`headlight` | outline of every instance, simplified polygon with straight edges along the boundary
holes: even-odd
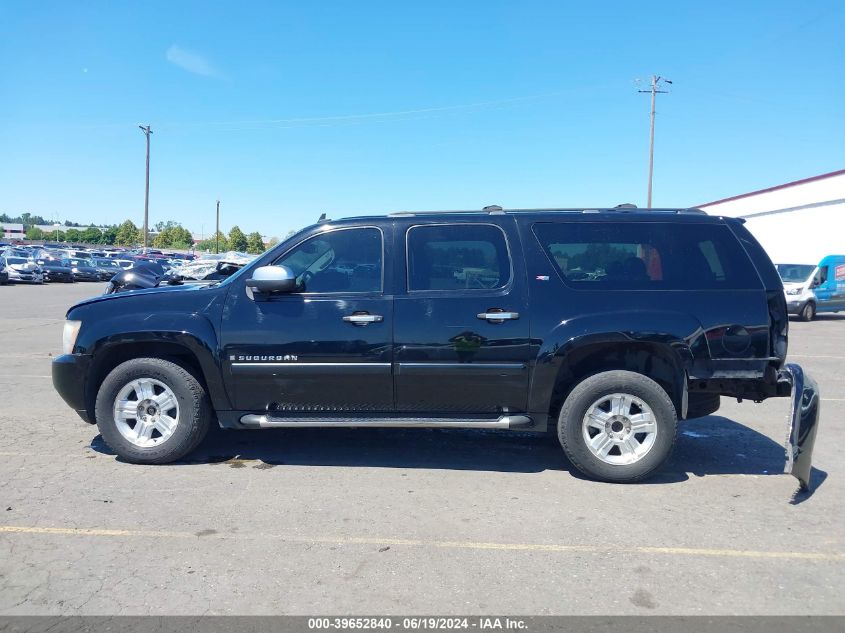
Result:
[[[64,326],[62,344],[64,354],[71,354],[73,350],[82,322],[73,320],[66,320]]]
[[[800,295],[803,289],[801,288],[794,288],[792,289],[786,290],[786,294],[789,295]]]

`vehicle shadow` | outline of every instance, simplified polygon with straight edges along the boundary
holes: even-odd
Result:
[[[815,321],[838,321],[845,320],[845,313],[817,313],[814,318]],[[793,322],[798,322],[801,320],[795,315],[790,315],[789,319]]]
[[[584,478],[566,459],[556,439],[542,434],[452,429],[393,429],[303,428],[253,431],[225,431],[215,429],[188,458],[173,465],[218,464],[238,468],[248,467],[263,468],[277,465],[441,469],[532,473],[549,470],[568,471],[573,477]],[[767,436],[721,416],[708,416],[681,423],[673,456],[662,470],[646,482],[668,484],[686,481],[689,477],[734,474],[759,475],[782,475],[785,449]],[[105,454],[113,454],[98,435],[91,444],[92,449]],[[824,481],[826,473],[814,469],[814,489]],[[793,499],[793,503],[799,503],[812,496],[811,491]]]

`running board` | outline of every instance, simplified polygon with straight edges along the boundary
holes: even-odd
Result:
[[[519,429],[533,426],[533,419],[524,415],[504,415],[497,418],[448,418],[426,417],[303,417],[276,417],[268,415],[250,414],[240,418],[240,422],[244,427],[253,428],[343,427],[398,428],[465,428],[488,429]]]

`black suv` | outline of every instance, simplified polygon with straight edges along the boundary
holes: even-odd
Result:
[[[53,362],[53,385],[85,420],[97,423],[103,438],[121,458],[134,463],[169,463],[196,448],[215,416],[224,429],[295,427],[455,427],[554,432],[571,462],[590,477],[626,483],[644,478],[665,462],[675,441],[677,421],[706,415],[718,410],[721,395],[756,401],[793,394],[786,467],[807,487],[819,412],[817,385],[795,365],[786,365],[788,317],[781,281],[772,263],[740,220],[708,216],[697,209],[639,211],[626,209],[505,211],[490,207],[482,212],[404,213],[321,222],[294,235],[224,281],[207,286],[175,285],[97,297],[70,308],[64,332],[65,353]]]

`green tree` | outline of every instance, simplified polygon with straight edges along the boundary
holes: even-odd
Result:
[[[207,251],[212,253],[215,252],[216,242],[213,234],[211,237],[198,243],[195,248],[200,251]],[[216,234],[219,238],[219,251],[224,252],[228,250],[228,244],[226,236],[221,231]]]
[[[269,249],[273,247],[279,243],[279,238],[278,238],[274,236],[270,238],[267,245],[267,249]]]
[[[115,238],[115,244],[123,246],[130,246],[143,241],[143,237],[140,230],[138,228],[131,220],[126,220],[116,229]]]
[[[29,240],[44,240],[44,234],[42,230],[36,227],[30,227],[26,232],[26,238]]]
[[[84,243],[89,244],[99,244],[102,236],[102,234],[100,230],[94,227],[89,227],[80,232],[80,238]]]
[[[70,228],[65,231],[65,237],[67,242],[81,242],[81,234],[79,230],[74,228]]]
[[[174,222],[160,223],[156,226],[160,231],[153,241],[153,245],[158,248],[166,248],[189,249],[193,242],[192,233],[177,223]]]
[[[259,254],[265,251],[265,246],[261,234],[258,232],[253,232],[248,235],[247,242],[247,252],[253,254]]]
[[[243,252],[247,251],[248,241],[246,236],[236,224],[229,232],[228,241],[228,250]]]
[[[114,226],[105,228],[102,232],[100,243],[104,245],[113,245],[116,240],[116,234],[117,230]]]

